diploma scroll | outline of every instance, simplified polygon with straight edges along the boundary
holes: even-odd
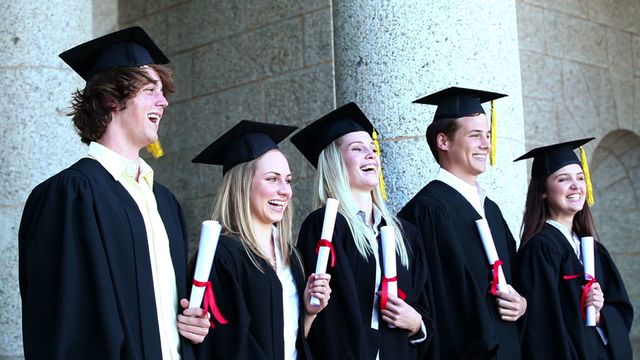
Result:
[[[195,269],[194,276],[194,281],[201,283],[208,282],[221,230],[221,226],[217,221],[211,220],[207,220],[202,223],[199,245]],[[192,285],[191,296],[190,295],[189,306],[191,308],[200,308],[206,288],[203,286]]]
[[[393,294],[397,298],[398,294],[396,259],[396,250],[395,228],[392,226],[382,226],[381,229],[382,263],[383,261],[383,273],[387,283],[387,290],[389,294]]]
[[[592,281],[595,277],[594,249],[594,238],[590,236],[588,237],[581,237],[581,249],[585,279],[587,282]],[[586,307],[585,312],[585,326],[596,326],[595,306],[591,305]]]
[[[337,199],[332,198],[328,198],[326,202],[323,224],[321,234],[321,241],[331,242],[339,203]],[[329,257],[331,253],[331,247],[323,245],[318,246],[318,255],[316,265],[315,274],[325,274]],[[312,297],[310,303],[314,306],[320,306],[320,301],[316,297]]]
[[[487,221],[485,218],[480,218],[482,219],[476,220],[476,223],[478,230],[488,261],[490,266],[495,266],[496,262],[500,262],[493,238]],[[498,271],[498,279],[497,290],[503,292],[508,292],[508,285],[501,265],[497,265]]]

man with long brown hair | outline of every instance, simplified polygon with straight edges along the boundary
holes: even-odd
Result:
[[[207,313],[200,309],[187,309],[186,290],[187,280],[186,263],[188,254],[185,225],[180,205],[168,189],[154,181],[152,168],[139,156],[140,149],[157,141],[158,126],[168,102],[165,97],[174,87],[169,68],[164,65],[170,61],[139,26],[112,33],[77,46],[61,54],[61,58],[87,81],[86,86],[74,94],[71,114],[81,141],[89,145],[87,156],[39,185],[33,190],[26,203],[19,231],[19,269],[22,303],[24,351],[26,358],[85,359],[96,357],[103,359],[189,359],[193,357],[190,341],[201,342],[208,331]]]

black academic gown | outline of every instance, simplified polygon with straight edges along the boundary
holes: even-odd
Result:
[[[633,319],[633,309],[629,301],[625,287],[614,263],[606,249],[596,241],[595,254],[595,266],[596,278],[603,290],[605,303],[601,311],[601,327],[610,342],[606,349],[595,327],[585,327],[581,312],[580,301],[584,276],[571,280],[562,279],[566,275],[584,274],[583,266],[565,236],[558,229],[546,223],[542,230],[531,238],[518,254],[518,267],[516,283],[521,292],[528,300],[528,312],[519,322],[521,326],[522,356],[526,359],[606,359],[608,354],[611,359],[632,359],[632,354],[629,337],[629,333]]]
[[[281,283],[274,269],[264,261],[259,259],[262,272],[252,263],[240,241],[221,234],[216,251],[213,268],[209,279],[213,285],[216,301],[222,314],[229,323],[224,325],[216,324],[215,329],[211,330],[203,343],[195,346],[196,358],[204,360],[217,359],[249,359],[253,360],[268,359],[284,359],[284,342],[283,323],[293,319],[284,319],[283,310],[283,292]],[[291,255],[290,266],[298,292],[299,300],[298,336],[296,343],[298,359],[310,359],[304,333],[304,312],[303,295],[306,283],[299,260],[294,251]]]
[[[95,160],[85,158],[39,185],[33,190],[26,203],[19,230],[19,270],[22,312],[24,354],[27,359],[144,359],[155,360],[161,358],[160,340],[147,238],[143,218],[136,203],[123,186],[118,182]],[[155,183],[153,189],[168,237],[179,299],[186,296],[186,282],[187,238],[181,209],[175,197],[162,185]],[[193,359],[193,354],[190,342],[181,337],[182,359]]]
[[[436,180],[429,183],[412,198],[399,213],[400,217],[415,225],[421,233],[429,271],[432,291],[431,296],[436,331],[433,342],[429,349],[429,357],[433,359],[520,359],[517,328],[515,323],[501,320],[495,298],[489,292],[491,286],[492,274],[475,222],[481,217],[469,202],[456,190],[443,182]],[[485,213],[505,275],[507,282],[511,284],[515,255],[515,241],[497,205],[486,197],[484,205]]]
[[[379,309],[379,330],[371,329],[371,322],[375,290],[375,256],[369,255],[365,260],[358,251],[345,218],[338,212],[336,219],[332,240],[336,257],[335,267],[327,266],[327,273],[331,274],[331,297],[326,308],[317,315],[308,336],[309,346],[314,357],[318,359],[375,359],[376,353],[380,350],[380,359],[416,359],[423,353],[433,334],[427,297],[424,289],[427,282],[427,274],[415,229],[409,224],[405,225],[406,243],[410,263],[409,270],[403,267],[398,256],[397,260],[398,286],[407,296],[405,301],[421,314],[427,330],[428,338],[416,345],[411,344],[406,330],[388,327],[383,319]],[[303,259],[307,273],[315,272],[317,256],[315,250],[316,244],[321,234],[324,212],[324,207],[313,212],[306,218],[301,227],[297,245]]]

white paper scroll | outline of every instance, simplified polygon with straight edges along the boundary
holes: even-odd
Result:
[[[396,249],[395,228],[392,226],[383,226],[381,229],[381,235],[382,257],[384,277],[388,279],[395,278],[397,275],[396,260]],[[397,297],[398,294],[397,289],[397,281],[388,281],[388,293]]]
[[[326,202],[325,211],[321,235],[320,239],[323,239],[331,242],[339,203],[337,199],[332,198],[328,198]],[[330,248],[327,246],[320,246],[319,248],[317,261],[316,265],[315,274],[325,274],[330,253]],[[311,305],[316,306],[320,305],[320,301],[316,297],[312,297],[310,303]]]
[[[195,269],[194,276],[194,280],[201,282],[208,282],[218,241],[221,230],[221,226],[217,221],[211,220],[207,220],[202,223],[199,245]],[[191,296],[190,295],[189,306],[191,308],[198,308],[201,306],[205,290],[205,287],[203,287],[192,285]]]
[[[595,277],[594,249],[594,238],[590,236],[588,237],[581,237],[581,249],[584,271],[585,276],[585,280],[590,280]],[[592,305],[585,308],[586,313],[585,326],[596,326],[595,307]]]
[[[489,263],[492,267],[494,263],[499,260],[498,254],[495,245],[487,220],[484,218],[480,218],[482,219],[476,220],[478,231]],[[497,287],[498,291],[504,292],[508,292],[508,286],[501,264],[499,267],[498,282]]]

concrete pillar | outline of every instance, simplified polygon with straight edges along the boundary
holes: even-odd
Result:
[[[92,36],[92,9],[90,0],[14,0],[0,2],[0,86],[3,92],[0,101],[0,262],[0,346],[0,359],[13,359],[22,357],[21,312],[18,282],[18,260],[17,237],[19,223],[24,203],[32,188],[38,183],[72,163],[86,152],[66,115],[72,91],[84,84],[57,56],[60,52]]]
[[[527,175],[525,164],[513,164],[511,160],[524,152],[524,129],[515,2],[510,0],[496,0],[477,2],[462,0],[400,0],[396,1],[336,0],[333,4],[334,38],[337,105],[355,100],[371,118],[382,136],[383,164],[391,204],[397,212],[422,186],[435,177],[438,167],[426,144],[425,132],[434,115],[435,107],[410,103],[419,97],[450,86],[470,87],[509,94],[508,98],[496,101],[498,120],[497,165],[478,178],[491,197],[499,204],[514,234],[518,233],[525,199]]]

